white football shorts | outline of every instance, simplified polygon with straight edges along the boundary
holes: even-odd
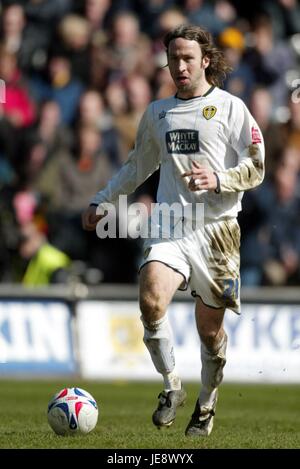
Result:
[[[184,280],[179,289],[186,290],[189,284],[193,298],[199,296],[204,304],[213,308],[228,308],[240,315],[240,277],[239,273],[240,265],[240,229],[236,218],[205,224],[203,230],[190,230],[180,238],[159,239],[147,238],[144,243],[144,258],[141,264],[140,269],[150,262],[157,261],[162,263],[182,274]]]

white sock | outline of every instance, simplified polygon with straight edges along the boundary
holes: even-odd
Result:
[[[201,358],[202,364],[201,377],[202,385],[199,397],[199,402],[200,406],[206,407],[210,408],[214,401],[217,392],[217,388],[221,383],[223,379],[223,369],[226,363],[226,355],[227,337],[226,333],[225,333],[219,345],[219,346],[215,352],[210,352],[202,342],[201,345]]]
[[[167,392],[174,390],[180,390],[181,388],[181,381],[175,370],[175,369],[170,373],[163,373],[164,385],[164,390]]]
[[[166,314],[163,318],[150,324],[146,323],[141,316],[142,322],[144,326],[144,342],[150,354],[153,363],[157,371],[163,376],[165,389],[167,391],[181,389],[181,382],[175,369],[175,361],[173,345],[173,334]]]
[[[212,408],[215,400],[215,397],[217,393],[217,388],[216,388],[212,391],[209,392],[202,387],[200,392],[199,399],[199,403],[201,408],[205,408],[210,409]]]

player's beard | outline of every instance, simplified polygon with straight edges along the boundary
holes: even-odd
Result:
[[[180,84],[177,86],[178,90],[179,91],[186,92],[184,93],[188,92],[193,94],[196,90],[198,86],[198,84],[190,81],[191,82],[189,82],[185,84]]]
[[[195,76],[190,78],[187,82],[188,83],[182,84],[178,83],[177,86],[178,92],[187,94],[187,93],[192,96],[197,93],[197,88],[198,90],[199,85],[204,78],[205,77],[203,69],[200,69],[198,74]]]

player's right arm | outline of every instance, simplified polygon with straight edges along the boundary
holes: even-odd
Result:
[[[159,167],[160,161],[160,149],[154,137],[152,112],[152,105],[149,105],[141,120],[138,130],[134,149],[130,153],[127,161],[113,178],[108,183],[106,187],[95,195],[91,201],[90,207],[85,210],[82,215],[82,222],[83,228],[89,231],[95,229],[98,222],[101,218],[101,215],[96,215],[96,211],[98,206],[106,202],[113,203],[117,203],[119,195],[123,194],[130,195],[139,186]]]

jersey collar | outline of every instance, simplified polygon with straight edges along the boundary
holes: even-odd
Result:
[[[185,101],[190,100],[196,99],[201,97],[202,98],[207,97],[215,88],[215,87],[213,84],[207,91],[204,95],[201,95],[190,98],[180,98],[177,96],[177,92],[175,95],[175,98]]]

